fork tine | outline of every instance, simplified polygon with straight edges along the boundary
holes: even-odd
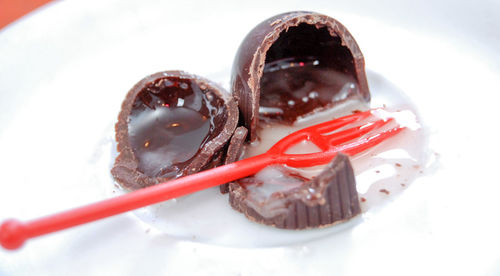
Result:
[[[310,140],[317,145],[320,149],[325,150],[329,148],[329,146],[319,141],[315,141],[315,136],[320,136],[321,133],[330,132],[347,125],[363,119],[369,117],[374,109],[371,109],[366,111],[362,112],[355,113],[351,115],[346,116],[337,118],[320,124],[315,125],[302,129],[287,136],[282,139],[269,149],[270,152],[277,153],[286,151],[289,148],[295,143],[301,140],[306,139]]]
[[[334,149],[338,152],[343,152],[351,156],[355,155],[368,149],[376,145],[406,129],[406,127],[398,126],[391,129],[378,133],[372,135],[355,141],[350,143],[339,146]]]
[[[364,138],[345,144],[331,148],[328,150],[323,152],[304,154],[288,154],[285,162],[282,163],[292,167],[308,167],[325,164],[332,160],[338,152],[342,152],[350,156],[353,156],[375,146],[380,143],[396,135],[407,127],[398,126],[382,132],[376,133]]]
[[[376,121],[367,123],[363,125],[355,127],[345,130],[326,135],[322,135],[322,138],[327,140],[329,146],[335,146],[346,142],[356,138],[360,138],[364,135],[374,130],[385,126],[394,121],[394,118],[390,118],[386,120],[381,119]]]

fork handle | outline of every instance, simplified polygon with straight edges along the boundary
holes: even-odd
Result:
[[[215,186],[230,182],[256,173],[267,166],[277,162],[277,159],[267,153],[249,158],[184,177],[169,181],[105,200],[84,206],[24,222],[13,219],[5,220],[0,227],[0,244],[7,249],[17,249],[28,239],[101,219],[157,203],[182,196]]]

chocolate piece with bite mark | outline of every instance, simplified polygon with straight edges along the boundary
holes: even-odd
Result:
[[[237,105],[232,96],[222,88],[206,79],[180,71],[165,71],[148,76],[137,83],[127,94],[122,104],[122,108],[115,126],[118,155],[111,172],[117,182],[127,189],[136,189],[160,183],[179,177],[195,173],[205,168],[209,168],[220,164],[222,160],[221,150],[229,139],[237,126],[238,118],[238,112]]]
[[[355,179],[352,167],[348,157],[340,152],[320,175],[295,188],[281,192],[276,192],[271,195],[273,204],[272,209],[260,208],[260,203],[253,201],[251,191],[243,185],[232,182],[229,186],[229,200],[232,207],[241,212],[251,220],[260,223],[286,229],[301,229],[321,227],[330,225],[345,221],[361,213]]]
[[[335,19],[318,13],[297,11],[281,14],[264,21],[255,27],[246,37],[240,46],[233,64],[231,80],[232,93],[236,98],[243,116],[244,124],[249,130],[251,142],[255,140],[259,121],[259,112],[268,118],[291,122],[297,117],[323,107],[327,107],[359,95],[363,101],[370,101],[370,96],[364,66],[364,58],[355,40],[346,28]]]

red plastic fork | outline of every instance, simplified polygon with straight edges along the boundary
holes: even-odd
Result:
[[[349,155],[354,155],[378,144],[402,131],[405,127],[396,126],[387,130],[368,135],[372,131],[379,129],[388,125],[393,119],[380,119],[355,127],[335,132],[333,131],[373,116],[372,110],[369,110],[329,121],[300,130],[285,137],[263,154],[212,169],[204,171],[132,192],[85,206],[29,221],[23,222],[13,219],[5,221],[0,227],[0,244],[7,249],[17,249],[28,239],[115,215],[149,205],[185,195],[252,175],[269,165],[278,164],[284,164],[294,167],[308,167],[327,163],[339,152],[343,152]],[[286,151],[303,140],[307,140],[317,145],[321,150],[320,152],[305,154],[287,154]]]

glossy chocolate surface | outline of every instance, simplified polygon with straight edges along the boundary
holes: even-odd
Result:
[[[261,81],[261,90],[259,110],[259,119],[268,122],[282,122],[286,124],[292,124],[297,118],[312,112],[317,109],[330,105],[334,102],[338,102],[358,94],[358,90],[355,79],[352,75],[340,72],[325,65],[321,64],[319,60],[314,58],[305,59],[287,59],[275,61],[271,63],[266,63]]]
[[[158,79],[144,87],[138,94],[129,117],[129,135],[130,143],[139,163],[138,170],[151,177],[175,177],[183,170],[203,147],[207,140],[221,130],[215,124],[215,117],[224,113],[224,107],[222,99],[213,96],[214,92],[207,90],[203,92],[193,80],[169,77]]]
[[[238,113],[236,104],[231,96],[220,87],[200,77],[179,71],[166,71],[149,76],[142,80],[129,91],[123,103],[118,122],[115,127],[118,152],[120,156],[116,158],[112,173],[117,182],[127,188],[135,189],[155,184],[185,175],[195,173],[204,168],[219,165],[222,160],[220,151],[231,136],[238,122]]]

